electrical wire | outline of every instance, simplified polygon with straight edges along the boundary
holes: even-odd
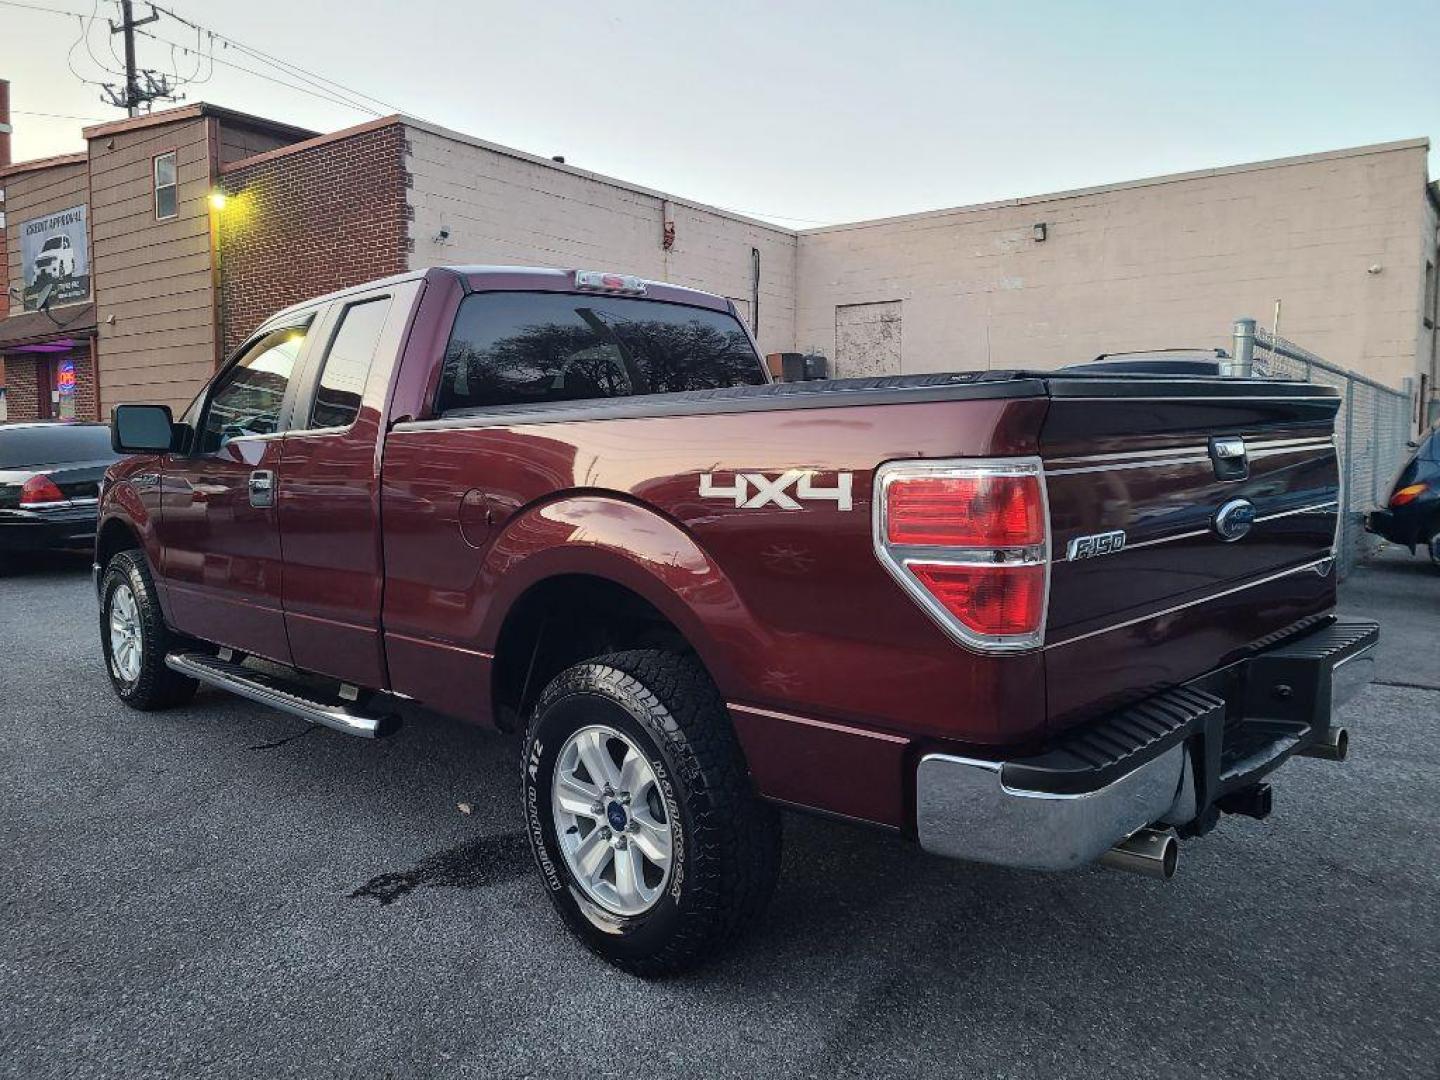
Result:
[[[0,6],[62,16],[83,17],[83,13],[60,8],[20,2],[16,0],[0,0]]]
[[[105,118],[70,114],[62,114],[16,109],[11,109],[12,115],[17,115],[49,118],[66,119],[97,122],[104,122]]]
[[[300,66],[201,25],[159,4],[149,4],[152,8],[193,29],[204,32],[253,58],[331,93],[339,92],[341,96],[372,102],[390,113],[401,113],[406,111],[391,103]]]
[[[289,82],[249,67],[216,57],[211,54],[210,58],[211,64],[217,64],[246,73],[298,92],[307,94],[337,104],[367,113],[373,117],[382,116],[381,112],[333,94],[326,93],[300,84]],[[136,29],[135,33],[167,46],[185,48],[179,44],[144,30]]]

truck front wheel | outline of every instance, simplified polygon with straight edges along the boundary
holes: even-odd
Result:
[[[705,960],[757,917],[772,894],[779,870],[780,826],[778,812],[755,796],[722,698],[702,667],[692,658],[658,650],[636,650],[599,657],[562,671],[542,693],[525,736],[521,793],[531,847],[550,898],[569,928],[594,952],[616,966],[641,976],[670,975]]]
[[[199,684],[167,668],[164,657],[174,644],[173,636],[165,624],[149,569],[142,552],[126,550],[114,556],[107,567],[101,584],[100,623],[103,654],[113,689],[122,702],[136,709],[147,711],[184,704],[192,698]]]

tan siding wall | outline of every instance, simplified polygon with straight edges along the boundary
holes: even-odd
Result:
[[[222,166],[288,145],[298,139],[228,122],[222,118],[220,122],[219,159]]]
[[[86,164],[78,163],[21,173],[0,181],[5,192],[6,229],[4,233],[9,282],[17,291],[23,289],[21,223],[88,202]],[[92,295],[95,288],[93,263],[94,231],[93,215],[88,221],[91,237],[90,245],[92,257]],[[11,306],[10,315],[17,316],[24,314],[23,305],[17,301]],[[64,307],[52,307],[52,311],[63,321]]]
[[[1393,385],[1417,371],[1418,275],[1424,269],[1415,215],[1426,178],[1426,149],[1416,146],[1137,184],[1117,189],[804,232],[799,240],[797,345],[834,356],[837,305],[903,300],[903,370],[908,372],[1018,366],[1049,367],[1090,358],[1102,352],[1177,346],[1226,346],[1232,318],[1250,314],[1269,326],[1276,298],[1284,299],[1281,333],[1336,363],[1351,366]],[[1048,240],[1035,243],[1031,226],[1046,222]]]
[[[123,401],[150,401],[181,410],[213,371],[216,352],[208,195],[212,179],[206,119],[190,119],[93,140],[90,145],[92,204],[100,365],[101,410]],[[179,211],[175,220],[157,221],[154,216],[152,158],[173,149],[177,152]]]
[[[795,288],[795,236],[790,231],[667,200],[663,197],[530,158],[503,153],[442,133],[409,125],[407,167],[411,176],[410,268],[442,264],[482,263],[605,269],[635,274],[747,300],[751,293],[751,248],[761,252],[760,343],[765,352],[791,348],[794,332]],[[675,224],[675,244],[667,253],[661,244],[665,205]],[[445,226],[450,238],[442,244],[434,239]]]

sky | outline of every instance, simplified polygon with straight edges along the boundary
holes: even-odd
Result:
[[[166,0],[169,11],[287,64],[282,70],[216,42],[213,66],[153,39],[139,38],[140,66],[204,78],[182,87],[189,101],[203,100],[321,131],[335,130],[394,111],[666,192],[799,228],[1071,189],[1164,174],[1440,133],[1440,59],[1436,0],[1164,3],[1103,2],[711,2],[372,0]],[[84,123],[120,117],[84,79],[115,81],[107,17],[117,17],[114,0],[0,0],[0,76],[11,80],[16,161],[79,149]],[[308,89],[306,71],[376,98],[369,113],[277,84],[277,78]],[[167,15],[145,31],[193,49],[201,35]],[[1431,148],[1431,177],[1440,176],[1440,149]]]

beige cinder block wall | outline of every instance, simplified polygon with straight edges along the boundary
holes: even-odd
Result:
[[[901,368],[905,372],[1024,366],[1047,367],[1089,359],[1102,352],[1181,346],[1228,347],[1231,319],[1250,314],[1269,327],[1276,298],[1283,299],[1281,333],[1326,358],[1396,386],[1429,363],[1417,355],[1425,240],[1427,140],[1411,141],[1139,181],[1100,188],[800,232],[796,344],[834,357],[838,376],[857,360],[836,353],[837,317],[845,328],[875,322],[843,305],[899,301]],[[1037,222],[1047,227],[1043,243],[1033,239]]]
[[[794,232],[407,119],[410,223],[410,268],[442,264],[501,264],[606,269],[698,288],[734,299],[749,325],[753,248],[760,251],[759,343],[765,352],[791,349],[794,338],[796,238]],[[668,252],[661,243],[666,215],[675,225],[674,245]]]

